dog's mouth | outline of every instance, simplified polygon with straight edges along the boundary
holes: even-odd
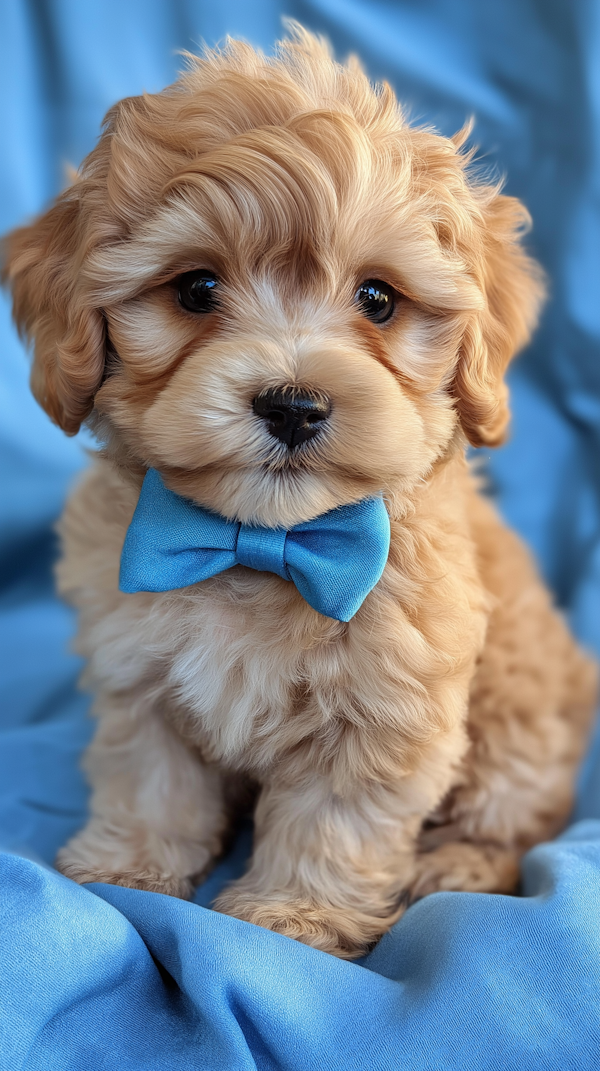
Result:
[[[328,469],[324,456],[323,448],[326,442],[327,435],[324,431],[313,438],[297,444],[289,448],[273,444],[269,452],[268,458],[262,462],[260,467],[263,472],[282,476],[296,474],[306,471],[323,473]]]

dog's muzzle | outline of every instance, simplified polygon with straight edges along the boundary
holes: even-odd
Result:
[[[252,407],[255,414],[265,421],[270,435],[278,439],[292,449],[317,435],[330,416],[332,407],[330,401],[326,396],[290,387],[271,388],[253,399]]]

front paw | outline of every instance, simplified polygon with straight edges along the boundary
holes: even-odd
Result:
[[[285,899],[275,896],[255,896],[242,888],[232,885],[221,894],[213,906],[215,910],[279,933],[342,959],[354,959],[366,953],[373,944],[399,917],[401,909],[386,918],[373,918],[351,910],[319,905],[306,899]]]
[[[408,891],[408,898],[411,903],[437,891],[460,891],[506,893],[514,892],[519,876],[518,857],[515,852],[500,846],[451,841],[417,856],[414,875]]]
[[[183,899],[190,899],[193,894],[194,886],[190,878],[143,869],[124,869],[118,872],[113,869],[84,865],[79,861],[70,858],[64,848],[58,854],[55,865],[64,875],[80,884],[99,882],[159,893]]]

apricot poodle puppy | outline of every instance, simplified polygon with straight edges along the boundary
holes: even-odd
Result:
[[[348,959],[360,955],[396,920],[410,901],[434,890],[513,891],[522,851],[559,830],[566,820],[595,691],[595,670],[575,646],[522,545],[478,491],[465,459],[465,444],[492,447],[502,442],[508,418],[504,370],[534,326],[542,290],[539,271],[519,244],[529,216],[519,202],[473,176],[463,132],[451,139],[408,125],[388,85],[372,87],[355,60],[339,66],[323,43],[297,26],[271,59],[238,42],[189,60],[181,79],[163,92],[124,100],[109,111],[101,138],[72,184],[42,218],[8,236],[4,258],[18,326],[35,344],[32,390],[52,419],[71,435],[86,421],[103,447],[69,502],[61,527],[60,591],[80,610],[79,649],[88,661],[84,685],[94,691],[98,731],[85,759],[94,792],[90,822],[59,852],[58,867],[77,882],[104,881],[188,898],[217,855],[247,784],[257,793],[254,852],[246,874],[220,894],[215,908]],[[303,574],[293,554],[307,555],[312,525],[330,527],[320,563]],[[219,528],[217,543],[198,544],[196,527]]]

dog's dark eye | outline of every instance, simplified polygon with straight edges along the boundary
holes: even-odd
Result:
[[[181,275],[177,280],[179,301],[184,308],[195,313],[210,313],[218,306],[218,281],[216,276],[208,270],[196,270]]]
[[[392,286],[382,281],[374,279],[368,279],[361,284],[354,296],[354,300],[363,314],[374,323],[384,323],[393,313],[395,301],[395,292]]]

